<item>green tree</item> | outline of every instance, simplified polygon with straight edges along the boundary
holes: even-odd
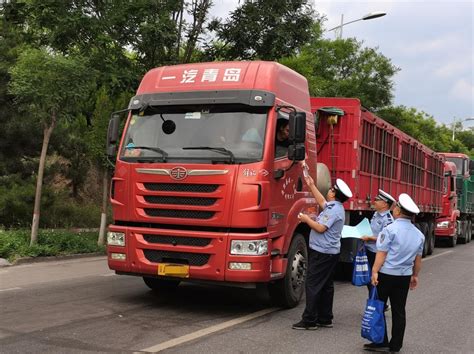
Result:
[[[424,112],[419,111],[415,108],[409,108],[402,105],[394,107],[388,107],[378,110],[376,114],[391,124],[419,141],[433,150],[439,152],[456,152],[469,153],[468,147],[459,140],[452,141],[452,133],[451,129],[442,124],[438,124],[433,117]]]
[[[101,217],[101,221],[98,240],[98,245],[104,244],[107,212],[108,198],[109,167],[106,158],[105,149],[106,135],[110,114],[114,109],[112,101],[109,96],[106,87],[101,87],[97,94],[96,103],[92,121],[92,128],[89,133],[88,136],[89,145],[93,154],[93,160],[102,172],[102,194]]]
[[[212,60],[251,60],[255,59],[268,60],[276,60],[282,57],[295,54],[310,39],[313,34],[311,30],[314,21],[318,17],[309,4],[309,0],[292,0],[284,1],[263,0],[245,1],[231,13],[229,18],[224,21],[216,19],[210,23],[209,29],[215,32],[217,39],[206,48],[206,58]]]
[[[93,67],[101,70],[100,85],[106,84],[115,90],[122,91],[138,85],[137,81],[143,72],[158,66],[190,61],[194,52],[206,30],[209,12],[212,5],[212,0],[116,0],[112,1],[106,0],[54,0],[46,2],[42,0],[26,0],[21,4],[12,5],[12,16],[38,45],[47,45],[63,53],[79,53],[88,58]]]
[[[464,130],[457,131],[456,135],[456,139],[457,139],[462,142],[465,147],[469,150],[470,157],[474,160],[474,128],[472,127]]]
[[[56,151],[65,159],[65,163],[61,164],[61,175],[65,177],[69,182],[69,187],[71,187],[71,196],[76,199],[79,197],[79,193],[87,179],[87,173],[90,169],[91,162],[88,156],[90,153],[90,146],[84,137],[87,133],[89,129],[86,118],[83,115],[79,114],[72,119],[64,120],[57,125],[58,134],[56,134],[55,145]]]
[[[281,63],[297,71],[308,79],[309,87],[311,95],[325,97],[358,97],[364,106],[371,110],[382,108],[391,104],[393,97],[393,77],[399,69],[392,64],[390,59],[378,52],[376,48],[369,48],[363,47],[363,43],[353,39],[335,40],[320,40],[315,35],[315,39],[305,46],[298,55],[281,59]],[[317,27],[312,31],[318,31]]]
[[[41,141],[36,133],[38,126],[29,116],[24,117],[20,117],[13,102],[13,97],[7,93],[7,89],[10,79],[9,70],[14,64],[19,54],[22,50],[22,45],[25,40],[24,36],[11,22],[7,21],[7,17],[10,13],[6,2],[3,6],[0,3],[0,110],[0,120],[2,127],[0,130],[0,176],[6,177],[11,174],[19,174],[26,179],[31,173],[30,164],[24,162],[34,156],[37,150],[37,146]]]
[[[33,117],[43,125],[43,141],[38,170],[33,217],[31,236],[31,245],[35,244],[37,240],[40,214],[40,206],[44,169],[49,141],[58,120],[66,119],[72,117],[71,113],[79,110],[78,108],[87,98],[95,81],[90,69],[82,58],[76,57],[67,57],[54,53],[46,49],[27,49],[20,55],[17,62],[10,70],[11,80],[9,86],[9,92],[15,96],[15,101],[24,113]]]

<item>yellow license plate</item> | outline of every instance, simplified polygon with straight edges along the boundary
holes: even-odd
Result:
[[[178,264],[166,263],[162,263],[158,264],[158,275],[165,276],[177,277],[182,278],[189,278],[189,265]]]

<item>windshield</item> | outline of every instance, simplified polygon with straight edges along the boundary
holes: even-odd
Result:
[[[456,174],[458,175],[462,175],[463,173],[463,160],[464,159],[460,158],[447,157],[447,161],[453,162],[456,166]]]
[[[120,155],[121,159],[127,161],[145,162],[188,161],[196,163],[248,163],[258,161],[262,159],[268,108],[257,108],[241,105],[229,105],[203,106],[185,106],[147,107],[142,114],[134,113],[131,118]],[[167,128],[163,129],[163,124],[166,120]],[[172,128],[168,130],[170,123]]]

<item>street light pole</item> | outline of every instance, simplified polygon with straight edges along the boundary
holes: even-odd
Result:
[[[452,128],[452,141],[456,140],[455,139],[456,120],[456,118],[453,119]],[[458,123],[462,123],[466,121],[474,121],[474,117],[470,117],[468,118],[462,119],[458,121]]]
[[[335,36],[337,39],[341,39],[342,37],[344,22],[343,24],[344,14],[341,14],[341,21],[339,27],[336,28],[335,32]]]
[[[341,21],[340,25],[337,26],[327,30],[327,32],[332,31],[334,30],[336,39],[341,39],[342,37],[343,26],[356,22],[364,20],[369,20],[384,16],[387,14],[384,12],[372,12],[365,15],[361,18],[351,21],[345,23],[343,22],[344,16],[345,15],[341,14]]]

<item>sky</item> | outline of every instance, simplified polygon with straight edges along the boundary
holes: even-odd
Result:
[[[363,2],[359,1],[327,1],[309,0],[315,10],[326,17],[324,28],[330,29],[340,24],[343,13],[344,23],[359,19],[370,12],[381,11],[387,13],[386,16],[370,20],[354,22],[343,27],[342,38],[355,37],[358,41],[363,41],[365,46],[373,48],[377,47],[379,52],[390,59],[400,70],[394,77],[395,86],[393,104],[416,108],[432,116],[440,123],[451,125],[454,120],[459,121],[469,118],[474,118],[474,26],[474,0],[436,0],[383,0]],[[213,16],[224,18],[238,5],[238,0],[214,0]],[[327,31],[323,36],[329,39],[335,39],[334,31]],[[474,120],[462,123],[465,128],[474,127]]]

